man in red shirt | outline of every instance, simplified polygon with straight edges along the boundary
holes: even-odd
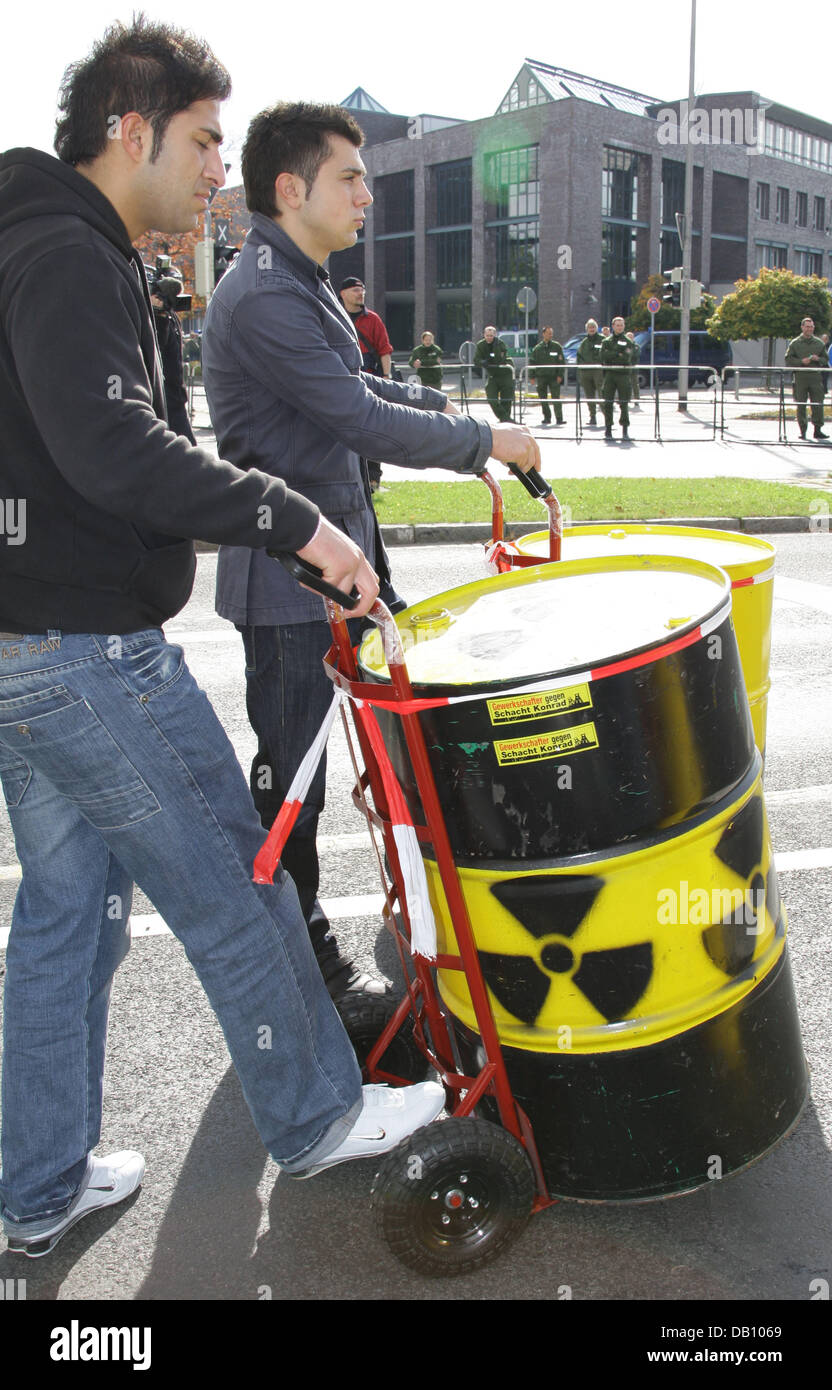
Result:
[[[391,376],[393,348],[382,320],[377,314],[365,308],[365,286],[358,277],[350,276],[341,283],[339,294],[345,309],[352,321],[357,333],[365,372],[387,378]],[[367,460],[371,492],[377,491],[381,481],[381,464],[373,460]]]

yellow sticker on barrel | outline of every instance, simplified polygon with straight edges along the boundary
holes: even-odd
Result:
[[[577,726],[522,738],[495,741],[494,745],[499,765],[505,765],[544,760],[596,748],[600,745],[594,722],[588,722]]]
[[[534,720],[592,708],[592,700],[588,683],[556,689],[488,700],[487,704],[492,724],[511,723]]]

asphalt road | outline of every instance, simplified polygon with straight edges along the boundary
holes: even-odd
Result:
[[[138,1146],[148,1159],[144,1187],[127,1207],[91,1216],[71,1232],[48,1259],[35,1262],[0,1254],[0,1281],[25,1277],[27,1300],[248,1300],[437,1301],[527,1300],[720,1302],[814,1302],[832,1282],[832,1070],[829,1057],[830,913],[832,906],[832,677],[832,545],[828,534],[778,536],[766,792],[781,888],[789,912],[791,952],[804,1043],[812,1074],[812,1098],[795,1132],[745,1173],[688,1196],[638,1205],[561,1203],[535,1216],[517,1243],[493,1267],[459,1280],[428,1280],[410,1273],[391,1256],[368,1219],[372,1166],[353,1162],[300,1185],[280,1176],[253,1130],[223,1039],[182,951],[140,895],[134,907],[134,943],[113,987],[102,1150]],[[392,979],[397,963],[378,916],[378,878],[361,819],[350,804],[351,773],[340,730],[331,743],[329,796],[321,827],[325,897],[343,943],[365,967]],[[194,598],[166,631],[184,645],[190,666],[213,700],[245,767],[254,748],[244,709],[242,649],[237,634],[212,613],[213,555],[202,555]],[[483,575],[480,547],[408,547],[393,552],[398,585],[411,601]],[[0,813],[0,928],[8,928],[16,883],[15,857],[4,809]]]

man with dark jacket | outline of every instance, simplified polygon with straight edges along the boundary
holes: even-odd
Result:
[[[560,394],[560,388],[564,378],[564,371],[559,371],[558,367],[564,367],[565,359],[563,348],[559,342],[553,339],[553,328],[547,325],[542,328],[540,339],[531,353],[530,364],[530,380],[536,382],[538,397],[542,404],[543,424],[551,424],[551,415],[547,399],[547,394],[551,395],[556,419],[556,425],[564,425],[564,420]]]
[[[55,159],[35,150],[13,150],[0,159],[0,493],[6,501],[0,547],[0,773],[22,871],[5,963],[1,1210],[10,1251],[45,1255],[79,1218],[128,1197],[142,1182],[145,1162],[134,1150],[96,1157],[111,977],[128,949],[132,883],[138,881],[184,946],[219,1019],[258,1131],[274,1159],[296,1177],[385,1148],[439,1113],[442,1089],[362,1087],[354,1052],[322,982],[288,874],[262,888],[252,883],[252,862],[262,842],[261,828],[233,750],[211,707],[160,628],[190,597],[195,563],[192,538],[299,552],[343,590],[356,584],[366,613],[378,583],[359,548],[322,518],[316,505],[259,469],[238,470],[168,429],[147,281],[133,242],[150,228],[170,233],[193,229],[223,177],[219,108],[231,89],[228,75],[204,44],[188,34],[139,19],[128,29],[117,23],[64,80]]]
[[[388,379],[392,379],[392,357],[393,347],[382,319],[378,314],[365,307],[366,290],[363,281],[353,275],[342,280],[339,297],[355,328],[361,352],[364,372]],[[380,460],[366,459],[371,491],[376,492],[381,485],[382,467]]]
[[[182,333],[175,306],[181,290],[181,282],[173,276],[165,276],[156,280],[152,287],[151,298],[162,366],[168,422],[171,428],[194,444],[196,443],[187,410],[187,393],[184,382]]]
[[[603,407],[605,423],[605,439],[611,439],[615,396],[618,395],[620,421],[623,439],[628,440],[629,418],[628,404],[630,399],[633,346],[625,333],[625,320],[619,316],[612,319],[611,332],[603,341],[599,355],[603,371]]]
[[[465,473],[480,472],[490,455],[528,469],[540,462],[538,449],[528,430],[510,425],[495,426],[461,415],[442,392],[365,373],[353,325],[333,289],[323,264],[331,252],[353,245],[372,199],[364,182],[365,168],[358,152],[363,136],[349,113],[339,107],[293,103],[265,110],[251,123],[243,149],[242,170],[252,227],[234,267],[224,276],[211,301],[203,335],[203,376],[212,421],[222,455],[285,479],[362,547],[387,585],[391,581],[362,461],[373,455],[407,467],[443,467]],[[256,549],[223,547],[219,554],[216,610],[239,626],[245,647],[248,713],[260,745],[251,770],[251,789],[265,826],[272,824],[301,759],[317,733],[333,694],[321,661],[332,639],[318,600],[300,590]],[[318,899],[317,821],[324,804],[325,765],[322,761],[284,852],[283,863],[295,880],[320,966],[336,1001],[348,990],[381,988],[341,955]]]

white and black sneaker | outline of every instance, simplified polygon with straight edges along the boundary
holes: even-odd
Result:
[[[87,1170],[79,1190],[67,1209],[59,1215],[23,1225],[5,1221],[4,1228],[10,1253],[20,1253],[35,1258],[48,1254],[68,1230],[85,1216],[96,1210],[117,1204],[132,1194],[141,1184],[145,1170],[145,1161],[140,1153],[133,1151],[122,1151],[103,1156],[89,1155]]]
[[[307,1169],[286,1174],[296,1179],[307,1179],[332,1166],[355,1159],[379,1156],[391,1150],[416,1130],[436,1119],[445,1106],[445,1089],[436,1082],[424,1082],[401,1088],[391,1088],[385,1085],[366,1085],[362,1086],[363,1110],[343,1141],[330,1154]]]

